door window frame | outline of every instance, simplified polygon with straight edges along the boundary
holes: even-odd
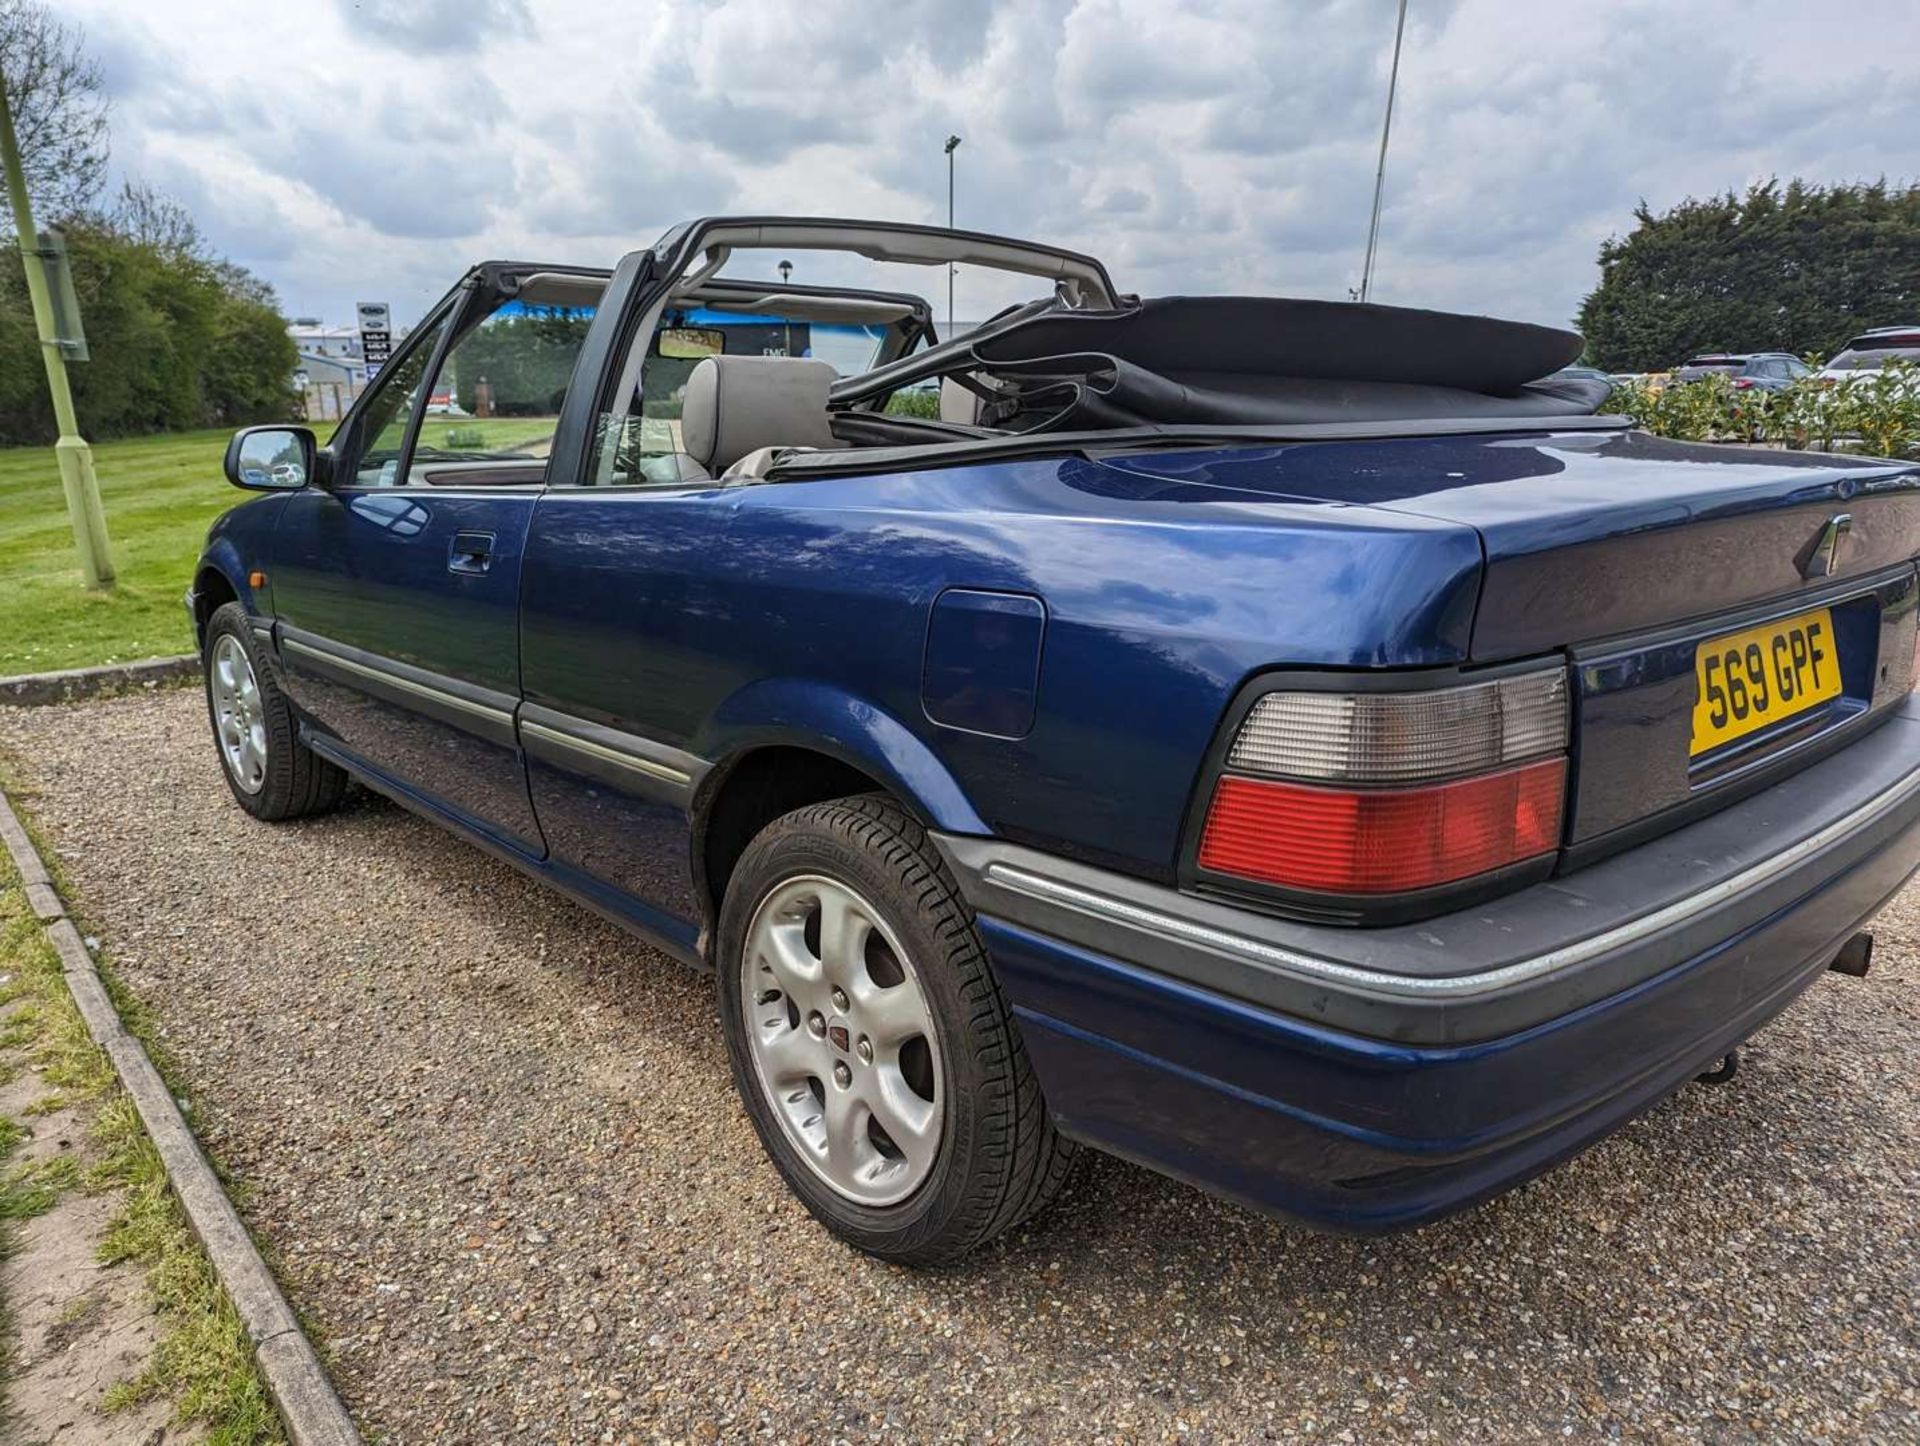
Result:
[[[385,381],[377,380],[356,401],[329,442],[327,473],[329,491],[397,491],[418,485],[406,482],[432,393],[452,348],[497,308],[513,298],[513,292],[500,284],[503,279],[546,273],[575,274],[604,280],[604,291],[575,362],[542,481],[491,485],[480,489],[422,488],[442,496],[474,489],[489,495],[541,492],[553,484],[568,411],[572,407],[604,308],[614,292],[615,276],[600,268],[531,263],[487,263],[468,272],[415,326],[382,370]],[[396,459],[398,481],[392,487],[372,487],[359,481],[357,464],[364,450],[367,415],[400,364],[415,355],[432,335],[434,342],[421,376],[421,402],[409,419]]]
[[[422,373],[419,389],[420,403],[411,414],[396,462],[395,482],[390,490],[399,490],[410,486],[408,479],[419,434],[432,399],[433,390],[448,355],[457,338],[464,334],[463,328],[482,293],[479,274],[475,272],[464,278],[456,289],[461,294],[450,309],[446,324],[440,328],[435,346]]]
[[[430,388],[457,326],[445,323],[456,320],[460,309],[471,302],[475,291],[474,276],[470,274],[436,304],[409,334],[382,369],[383,374],[356,401],[327,447],[329,491],[395,490],[370,487],[359,480],[358,463],[366,447],[364,434],[369,412],[388,386],[397,384],[394,379],[400,365],[411,358],[433,337],[434,344],[421,375],[422,397],[430,398]],[[425,411],[425,405],[416,408],[401,439],[397,475],[404,476]]]

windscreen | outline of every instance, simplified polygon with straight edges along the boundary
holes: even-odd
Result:
[[[798,250],[786,253],[754,250],[734,252],[715,278],[724,283],[750,282],[775,296],[785,287],[846,294],[850,299],[859,296],[899,298],[919,306],[940,339],[965,332],[1012,307],[1053,297],[1053,286],[1047,280],[970,264],[949,267],[874,261],[848,252]],[[808,353],[833,363],[842,376],[853,376],[875,364],[871,345],[885,333],[886,319],[826,319],[810,318]]]

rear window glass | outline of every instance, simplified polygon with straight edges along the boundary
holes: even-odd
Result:
[[[1890,332],[1853,338],[1847,345],[1847,350],[1909,349],[1920,348],[1920,331]]]
[[[1834,358],[1829,365],[1834,370],[1878,370],[1890,360],[1897,359],[1912,362],[1920,362],[1920,336],[1916,336],[1912,342],[1889,346],[1883,338],[1875,338],[1872,346],[1865,348],[1849,348]]]

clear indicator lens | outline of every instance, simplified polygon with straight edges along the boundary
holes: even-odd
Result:
[[[1568,688],[1565,670],[1557,668],[1478,684],[1424,692],[1386,693],[1274,692],[1259,698],[1232,745],[1227,766],[1236,772],[1326,782],[1380,785],[1441,780],[1485,772],[1566,750],[1568,732]]]

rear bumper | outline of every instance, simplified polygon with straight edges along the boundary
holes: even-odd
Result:
[[[972,903],[1057,1121],[1074,1137],[1220,1193],[1327,1228],[1375,1232],[1411,1226],[1478,1202],[1591,1143],[1678,1087],[1784,1008],[1920,864],[1920,708],[1910,699],[1871,734],[1782,784],[1627,853],[1470,911],[1397,929],[1341,930],[1284,922],[986,840],[940,840]]]

